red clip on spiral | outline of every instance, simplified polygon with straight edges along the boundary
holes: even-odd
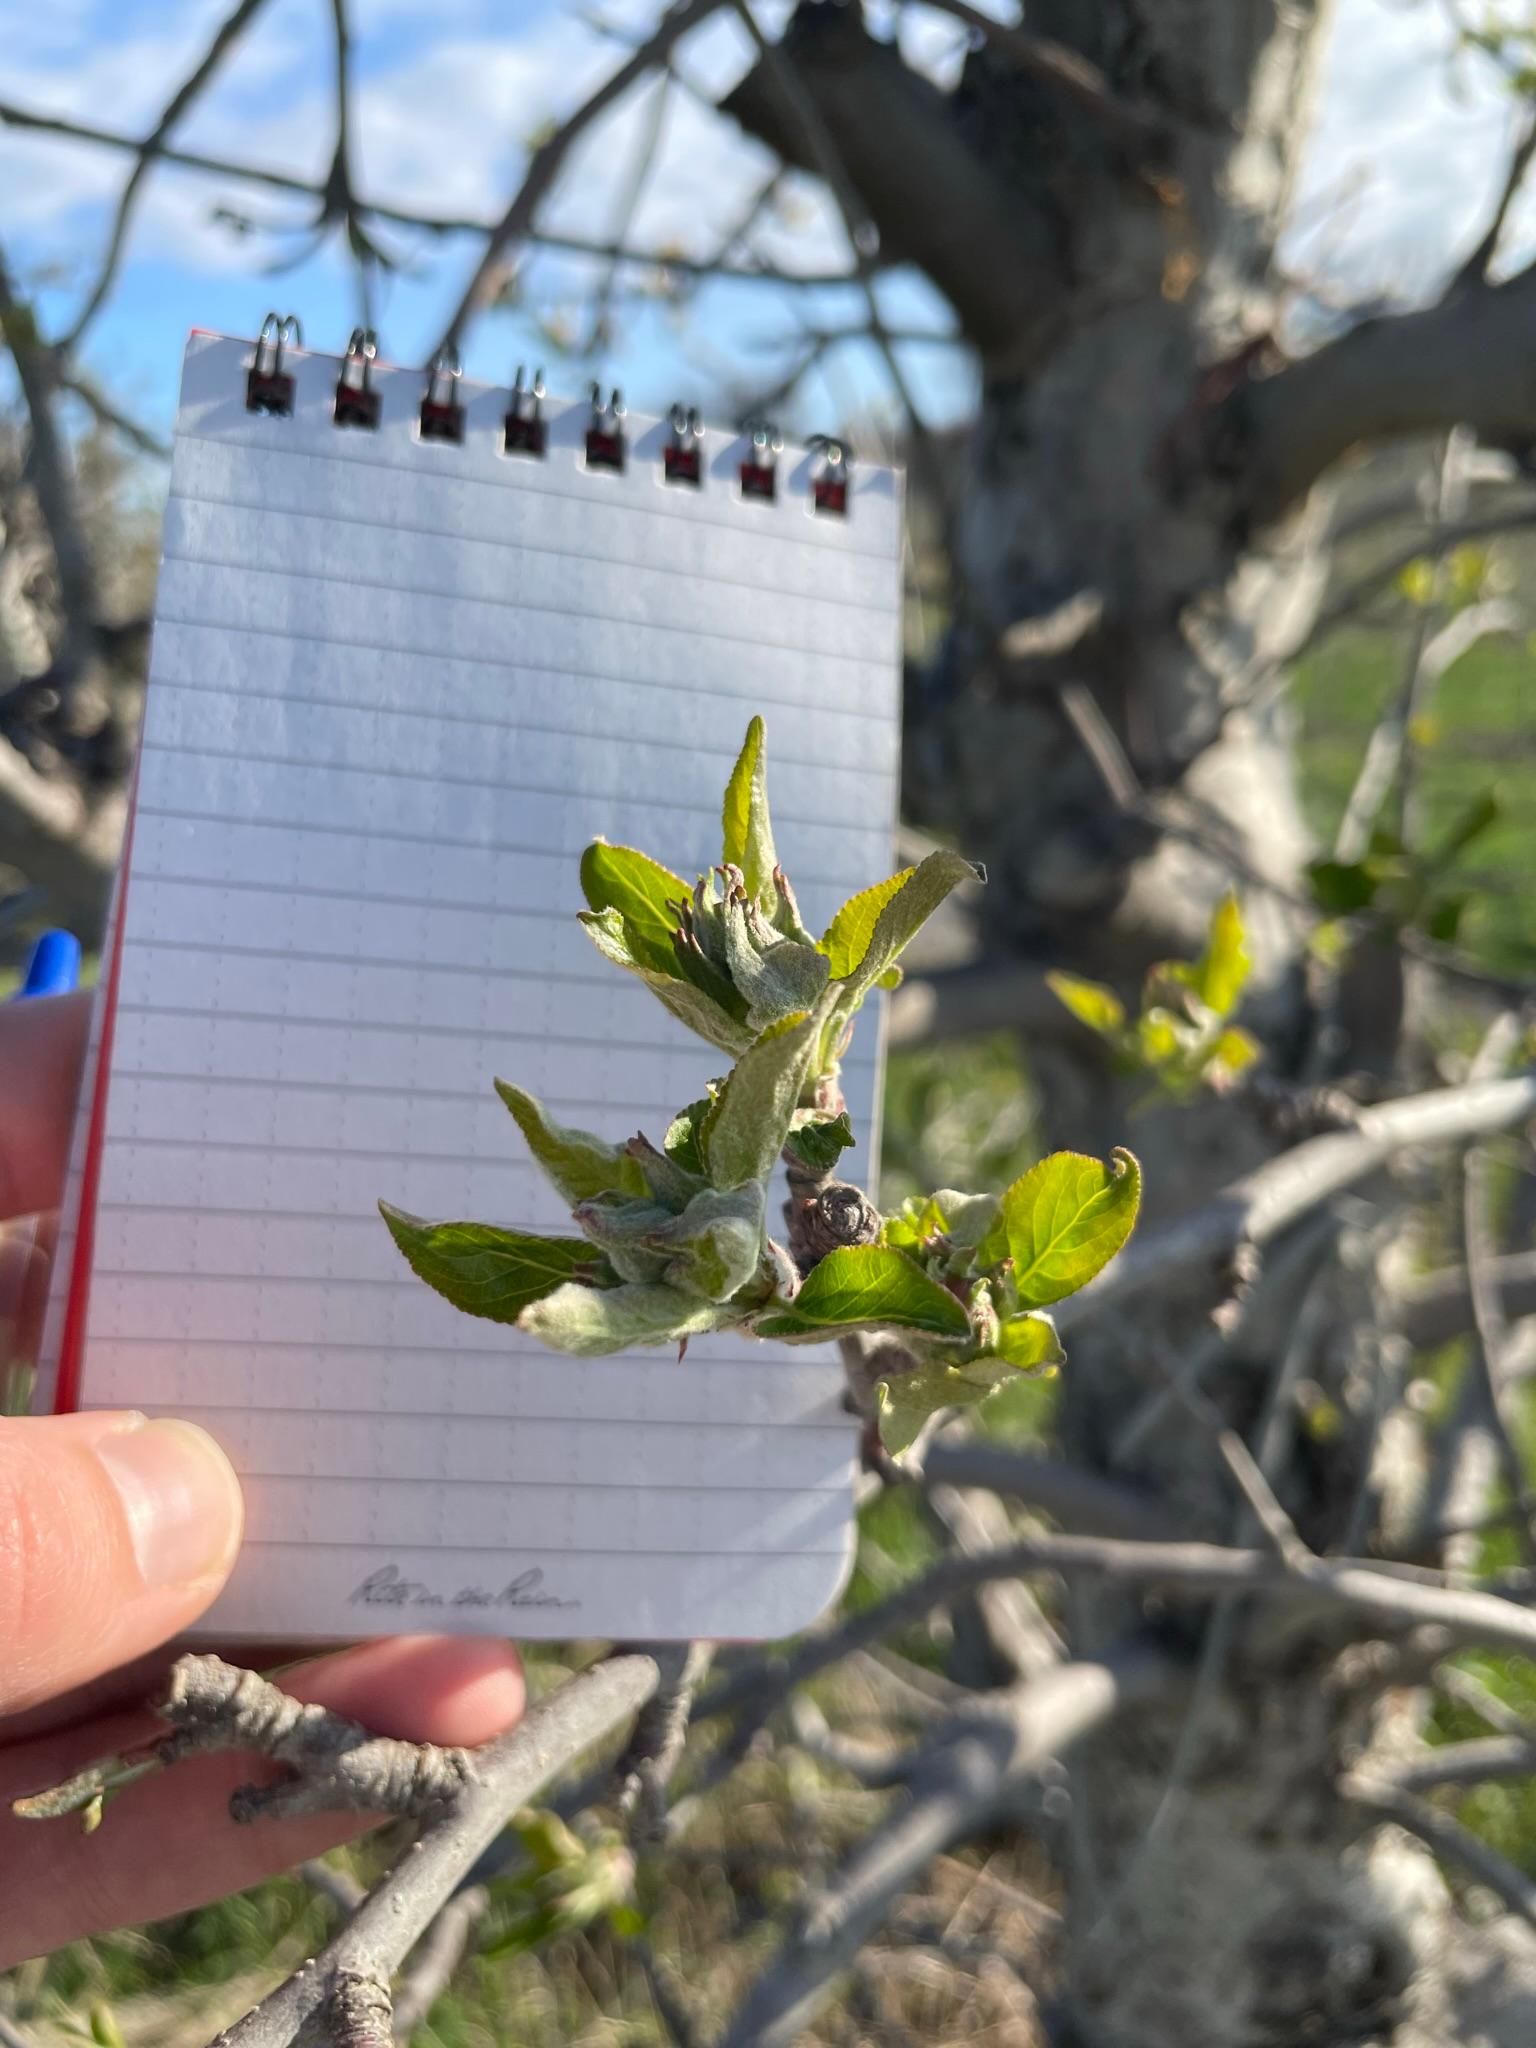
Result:
[[[625,409],[619,390],[614,388],[607,403],[603,401],[600,386],[594,381],[590,388],[591,417],[585,439],[586,466],[590,469],[607,469],[622,473],[626,460],[626,440],[622,425]]]
[[[671,435],[663,450],[663,474],[666,482],[699,488],[702,483],[702,454],[701,445],[704,427],[697,409],[674,403],[670,412]]]
[[[464,438],[464,410],[456,395],[462,367],[456,354],[445,350],[435,356],[427,369],[426,386],[419,410],[419,435],[422,441],[437,441],[461,445]]]
[[[536,369],[531,386],[524,386],[524,365],[519,364],[510,394],[510,402],[504,418],[504,452],[525,454],[542,458],[546,451],[546,429],[542,414],[542,403],[545,387],[542,368]]]
[[[337,426],[355,426],[367,429],[377,428],[380,416],[380,393],[372,386],[372,369],[377,356],[377,343],[373,330],[357,327],[352,332],[336,387],[332,417]]]
[[[246,407],[248,411],[286,417],[291,415],[294,401],[294,377],[283,369],[285,347],[302,347],[302,334],[298,318],[291,314],[282,318],[272,311],[265,318],[256,342],[254,358],[247,377]]]
[[[741,463],[739,472],[741,493],[744,498],[771,502],[776,498],[777,476],[777,456],[783,449],[783,437],[773,422],[753,418],[745,423],[745,430],[750,436],[749,452]]]
[[[849,499],[850,467],[848,455],[842,443],[826,436],[815,436],[810,445],[821,450],[823,466],[812,478],[812,503],[816,514],[838,517],[847,517]]]

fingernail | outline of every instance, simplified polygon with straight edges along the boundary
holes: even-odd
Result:
[[[211,1436],[195,1425],[176,1419],[158,1419],[103,1438],[93,1449],[122,1502],[138,1566],[146,1586],[155,1588],[187,1585],[227,1571],[239,1541],[242,1519],[239,1483],[227,1457]]]

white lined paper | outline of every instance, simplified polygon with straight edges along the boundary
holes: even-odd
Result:
[[[746,502],[734,487],[740,440],[707,434],[701,492],[659,483],[663,423],[632,420],[624,475],[584,471],[584,406],[552,404],[543,463],[500,453],[502,393],[467,386],[465,445],[421,444],[413,430],[420,375],[380,370],[383,424],[372,434],[333,426],[334,360],[297,355],[294,416],[262,418],[243,408],[249,345],[198,334],[188,344],[150,672],[97,1214],[82,1402],[188,1414],[225,1442],[248,1487],[249,1536],[233,1581],[206,1624],[223,1633],[343,1635],[422,1626],[546,1635],[769,1636],[801,1627],[836,1593],[850,1552],[852,1435],[834,1357],[715,1339],[611,1360],[563,1360],[503,1327],[459,1316],[407,1273],[375,1214],[379,1196],[418,1212],[556,1229],[570,1225],[490,1086],[498,1072],[542,1097],[556,1116],[613,1137],[660,1129],[725,1064],[596,954],[577,924],[576,856],[594,835],[639,845],[687,876],[718,857],[719,794],[751,712],[766,715],[778,846],[812,926],[889,866],[897,765],[899,483],[889,471],[859,470],[846,523],[809,514],[807,455],[785,452],[778,504]],[[869,1015],[844,1067],[863,1176],[871,1175],[880,1054]]]

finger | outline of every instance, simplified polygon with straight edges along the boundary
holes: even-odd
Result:
[[[89,992],[61,995],[0,1006],[0,1072],[5,1090],[0,1102],[0,1217],[31,1214],[55,1208],[60,1198],[91,1008]]]
[[[115,1412],[0,1421],[0,1713],[17,1711],[70,1689],[167,1640],[190,1625],[219,1592],[234,1561],[242,1526],[241,1494],[233,1469],[213,1439],[190,1423]]]
[[[228,1800],[236,1787],[279,1775],[267,1762],[239,1756],[202,1757],[129,1787],[112,1801],[99,1831],[88,1837],[69,1821],[22,1822],[11,1815],[12,1800],[63,1779],[95,1757],[140,1745],[164,1727],[146,1715],[119,1716],[0,1752],[0,1970],[72,1939],[185,1911],[240,1890],[365,1831],[369,1823],[342,1817],[237,1825],[228,1818]],[[406,1638],[360,1646],[283,1674],[283,1689],[406,1739],[477,1745],[515,1725],[525,1704],[521,1668],[510,1644],[487,1639]]]

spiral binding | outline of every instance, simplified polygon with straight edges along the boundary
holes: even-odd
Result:
[[[285,367],[286,351],[303,347],[299,318],[272,312],[263,320],[246,379],[246,404],[249,411],[286,418],[294,411],[295,379]],[[379,347],[373,330],[357,326],[350,335],[335,387],[331,416],[337,426],[373,430],[381,423],[382,394],[372,380]],[[459,393],[462,368],[456,351],[440,350],[428,364],[415,427],[422,442],[465,443],[466,415]],[[503,419],[502,452],[541,460],[547,454],[544,371],[518,364]],[[630,455],[622,393],[591,382],[583,452],[588,470],[624,473]],[[703,421],[698,408],[677,403],[669,409],[669,434],[661,449],[663,482],[687,489],[704,489]],[[774,421],[750,416],[741,423],[749,444],[737,470],[741,498],[773,504],[778,496],[778,459],[786,443]],[[808,443],[818,460],[810,478],[811,508],[821,516],[847,517],[851,498],[851,455],[844,440],[819,434]]]

